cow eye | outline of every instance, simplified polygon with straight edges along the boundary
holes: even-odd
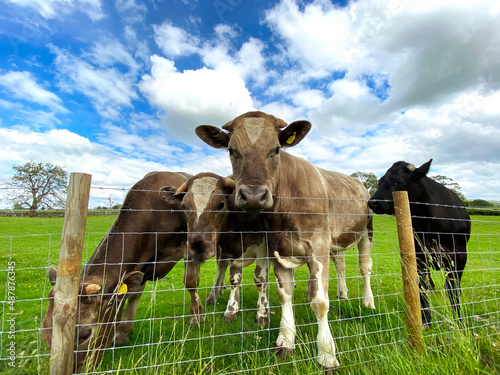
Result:
[[[232,149],[234,148],[229,147],[228,150],[230,157],[238,158],[240,155],[237,150]]]
[[[224,202],[221,202],[219,205],[218,209],[219,211],[224,209]]]
[[[279,146],[278,145],[274,151],[273,149],[273,153],[272,151],[269,156],[271,157],[275,157],[275,156],[279,155],[281,147]]]
[[[92,332],[92,330],[90,329],[86,330],[83,330],[79,332],[79,334],[78,341],[81,342],[89,338]]]

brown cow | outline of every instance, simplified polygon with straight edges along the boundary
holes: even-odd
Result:
[[[183,173],[151,172],[134,185],[125,198],[122,208],[108,235],[105,236],[88,262],[84,267],[81,274],[75,350],[76,355],[75,370],[79,372],[87,363],[90,367],[99,362],[105,349],[111,346],[114,338],[115,344],[125,344],[132,330],[139,300],[147,280],[156,280],[165,276],[179,260],[186,257],[186,223],[183,216],[180,202],[165,203],[160,197],[158,191],[164,185],[180,186],[191,176]],[[199,264],[195,264],[191,261],[186,261],[184,282],[191,295],[191,324],[203,323],[203,307],[198,296],[197,290],[199,279]],[[43,338],[51,346],[54,287],[49,293],[49,306],[43,324]],[[48,273],[53,286],[56,280],[56,270],[52,269]],[[128,300],[126,308],[122,315],[123,305]],[[93,349],[98,349],[92,354]]]
[[[231,288],[227,308],[224,315],[224,320],[231,323],[236,317],[240,307],[239,288],[242,278],[242,268],[256,262],[254,273],[254,280],[258,288],[259,296],[257,303],[257,323],[262,326],[269,322],[268,305],[266,291],[269,274],[269,268],[264,234],[255,232],[261,231],[257,214],[249,214],[236,207],[234,203],[234,180],[211,173],[201,173],[187,180],[179,189],[170,186],[162,188],[162,197],[168,204],[175,200],[182,203],[188,231],[188,249],[195,260],[203,261],[212,257],[219,246],[217,279],[206,304],[216,303],[224,285],[224,276],[229,260],[231,264],[230,271]]]
[[[329,265],[329,255],[342,254],[343,250],[358,246],[360,268],[364,283],[363,303],[366,307],[374,308],[374,301],[370,286],[372,237],[372,214],[367,205],[369,194],[360,181],[339,173],[319,169],[306,161],[282,151],[282,148],[291,147],[299,143],[310,130],[311,124],[306,121],[296,121],[287,126],[284,121],[261,112],[250,112],[240,116],[223,126],[223,130],[209,125],[199,126],[196,130],[197,135],[211,147],[228,149],[236,187],[235,204],[247,211],[259,212],[268,235],[274,270],[277,281],[277,290],[282,308],[282,314],[277,344],[284,355],[294,349],[295,335],[295,326],[292,302],[294,285],[292,269],[307,263],[310,275],[307,296],[318,322],[318,363],[326,369],[338,368],[335,345],[328,323],[329,300],[328,295]],[[342,255],[337,260],[344,261]]]

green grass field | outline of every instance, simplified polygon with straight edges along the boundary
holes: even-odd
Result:
[[[350,300],[336,301],[336,274],[332,263],[330,287],[330,325],[342,367],[338,374],[500,374],[500,216],[473,216],[473,232],[469,245],[469,257],[463,279],[462,307],[467,328],[457,326],[442,288],[444,277],[442,272],[432,273],[438,290],[430,295],[434,325],[425,332],[425,349],[422,353],[413,352],[407,341],[397,238],[394,217],[375,216],[372,289],[375,296],[376,311],[366,309],[361,306],[362,285],[355,249],[346,253],[346,269]],[[256,374],[302,374],[317,373],[315,340],[317,329],[314,315],[306,301],[307,267],[303,266],[295,271],[296,285],[294,300],[297,329],[297,349],[292,357],[280,360],[273,349],[279,328],[280,310],[272,272],[270,276],[269,295],[271,310],[271,321],[268,327],[258,327],[254,320],[257,291],[253,283],[253,265],[245,269],[242,292],[242,311],[234,323],[228,324],[222,321],[229,292],[223,294],[216,306],[206,306],[206,323],[198,328],[189,328],[189,297],[183,286],[183,264],[178,264],[167,277],[154,283],[149,283],[141,302],[130,345],[108,350],[98,370],[107,373],[158,374],[218,374],[242,372]],[[0,300],[2,304],[2,337],[0,349],[0,371],[4,374],[49,374],[48,348],[39,331],[47,305],[46,299],[50,286],[47,276],[47,266],[57,264],[63,218],[0,218]],[[88,218],[84,258],[88,259],[105,233],[111,226],[116,216],[92,216]],[[203,264],[200,295],[203,301],[207,298],[214,281],[216,269],[213,260]],[[15,335],[15,368],[9,365],[10,333]],[[10,262],[14,262],[14,283],[8,283]],[[16,304],[9,304],[9,286],[15,295]],[[11,332],[11,320],[15,323]]]

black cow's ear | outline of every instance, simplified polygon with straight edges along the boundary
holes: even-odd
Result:
[[[206,143],[211,146],[215,148],[227,148],[229,143],[229,137],[227,133],[216,127],[208,125],[201,125],[196,128],[195,131],[198,137]]]
[[[279,142],[282,147],[291,147],[297,145],[307,134],[311,128],[311,123],[307,121],[303,120],[299,120],[294,122],[290,124],[284,129],[280,132],[279,137]]]
[[[429,161],[423,164],[418,168],[417,167],[413,173],[413,175],[415,179],[419,179],[425,176],[426,176],[429,171],[431,163],[432,163],[432,159],[429,160]]]

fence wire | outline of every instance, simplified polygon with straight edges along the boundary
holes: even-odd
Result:
[[[282,359],[275,346],[280,326],[281,308],[276,291],[277,282],[272,271],[272,258],[263,258],[269,269],[266,296],[269,303],[269,321],[260,327],[256,322],[258,293],[253,276],[255,264],[243,269],[240,291],[240,309],[236,318],[230,323],[224,321],[229,295],[230,276],[228,271],[225,277],[226,288],[215,305],[205,304],[217,279],[218,265],[214,257],[201,264],[198,291],[204,309],[203,314],[204,323],[197,326],[190,325],[190,291],[184,284],[185,273],[184,261],[162,259],[161,246],[156,241],[154,256],[140,262],[141,266],[150,265],[155,270],[175,264],[164,278],[147,282],[134,320],[125,319],[121,323],[135,323],[128,342],[102,349],[103,358],[96,368],[84,373],[97,374],[103,373],[118,374],[198,373],[223,374],[248,373],[323,373],[316,365],[317,349],[317,323],[307,298],[307,288],[310,276],[306,265],[294,270],[294,292],[293,307],[297,333],[294,354]],[[383,373],[392,355],[401,352],[406,342],[405,314],[397,233],[393,216],[375,216],[374,221],[371,282],[375,303],[375,311],[363,306],[363,279],[359,270],[357,249],[345,251],[346,281],[349,292],[347,300],[337,298],[338,280],[334,265],[330,261],[329,294],[330,304],[329,323],[337,348],[337,354],[345,373]],[[43,337],[42,323],[49,305],[48,291],[52,288],[47,275],[49,267],[57,264],[61,236],[62,220],[55,218],[39,223],[27,218],[19,224],[0,228],[0,293],[1,297],[0,368],[3,373],[49,373],[50,349]],[[492,215],[472,218],[472,233],[468,246],[468,260],[462,280],[461,307],[467,330],[479,338],[491,341],[491,346],[498,345],[500,326],[500,223]],[[443,288],[445,271],[431,271],[436,288],[429,296],[433,325],[426,333],[426,339],[439,347],[449,346],[450,336],[461,330]],[[123,251],[133,241],[144,243],[153,236],[157,239],[168,234],[186,239],[186,232],[136,231],[106,233],[114,222],[115,216],[100,216],[88,219],[82,266],[86,265],[103,238],[118,238]],[[84,319],[90,302],[79,296],[77,337],[90,326]],[[93,263],[128,267],[127,254],[121,253],[119,258]],[[242,242],[246,235],[267,236],[273,232],[240,232]],[[288,214],[349,215],[345,213],[316,213],[294,212]],[[110,334],[114,334],[119,327],[112,321]],[[149,209],[152,218],[163,210]],[[290,238],[301,236],[301,232],[289,232]],[[123,209],[131,214],[145,210]],[[499,366],[492,364],[493,373]],[[103,298],[112,291],[106,289]]]

